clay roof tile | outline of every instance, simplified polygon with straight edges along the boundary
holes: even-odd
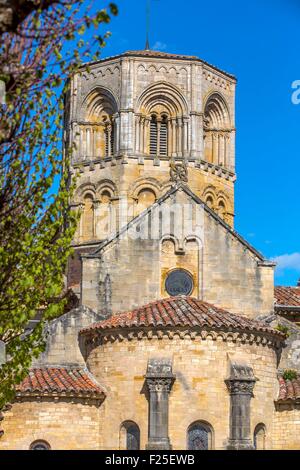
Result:
[[[268,333],[283,339],[284,335],[278,331],[261,322],[237,315],[228,312],[211,304],[195,298],[182,296],[178,296],[151,302],[151,303],[128,312],[118,313],[107,319],[89,326],[80,331],[84,334],[100,333],[105,331],[114,329],[131,328],[131,329],[149,327],[170,327],[174,326],[179,327],[207,327],[220,329],[225,328],[231,330],[244,330],[262,333]]]
[[[46,367],[35,367],[30,370],[28,375],[16,388],[16,394],[19,396],[34,394],[34,395],[41,394],[41,395],[62,394],[70,396],[89,396],[97,398],[102,398],[106,395],[103,390],[92,377],[87,370],[83,368],[65,367]]]

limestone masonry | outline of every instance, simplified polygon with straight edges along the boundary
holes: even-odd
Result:
[[[76,190],[70,207],[82,215],[73,242],[74,252],[68,263],[67,283],[79,305],[49,324],[46,350],[34,363],[27,378],[17,387],[14,401],[3,413],[0,449],[192,449],[299,449],[300,442],[300,287],[274,287],[274,263],[269,261],[234,230],[235,138],[235,77],[195,57],[143,50],[128,52],[90,64],[89,71],[84,67],[71,79],[69,92],[66,98],[64,143],[66,151],[72,149],[71,178],[76,178]]]

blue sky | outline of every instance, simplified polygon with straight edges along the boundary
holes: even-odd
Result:
[[[184,2],[177,0],[151,0],[150,47],[174,53],[195,55],[235,75],[238,79],[236,103],[237,146],[236,150],[237,178],[235,197],[235,229],[268,258],[277,258],[279,263],[276,273],[276,284],[295,285],[300,275],[299,202],[300,106],[292,103],[292,82],[300,79],[300,0],[253,0],[249,2],[234,0],[208,2],[192,0]],[[119,14],[109,25],[112,35],[103,53],[104,57],[132,49],[143,49],[145,44],[145,11],[146,0],[115,0],[119,7]]]

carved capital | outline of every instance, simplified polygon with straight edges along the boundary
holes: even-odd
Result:
[[[254,387],[255,385],[256,379],[253,373],[253,369],[249,366],[245,364],[241,364],[232,362],[230,368],[230,376],[225,382],[229,391],[230,395],[247,395],[252,396]]]
[[[149,392],[165,392],[170,393],[175,377],[172,372],[172,364],[170,360],[166,359],[150,359],[147,367],[146,382]]]
[[[225,381],[228,388],[230,395],[247,395],[252,396],[254,387],[255,385],[255,380],[246,380],[248,379],[242,380],[233,380],[229,379]]]
[[[150,393],[153,392],[165,392],[170,393],[174,379],[174,377],[150,377],[152,378],[146,377],[146,382]]]

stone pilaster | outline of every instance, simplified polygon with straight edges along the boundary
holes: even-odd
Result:
[[[230,395],[230,434],[227,449],[232,450],[250,450],[254,449],[253,443],[251,438],[250,429],[250,403],[253,395],[253,391],[256,380],[254,376],[252,368],[243,364],[232,364],[231,365],[230,377],[225,381]]]
[[[175,377],[172,373],[172,364],[170,360],[162,359],[150,359],[148,363],[146,378],[146,382],[149,394],[149,415],[148,442],[145,449],[152,450],[167,450],[172,448],[168,433],[168,426],[169,396]]]

